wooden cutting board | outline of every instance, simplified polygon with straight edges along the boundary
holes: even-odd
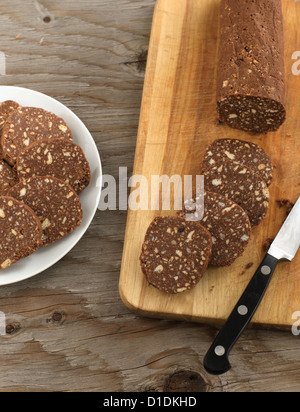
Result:
[[[228,316],[250,280],[265,254],[264,245],[268,239],[274,238],[286,217],[286,209],[279,206],[278,201],[286,199],[294,202],[300,195],[300,77],[292,74],[292,66],[297,62],[291,57],[300,47],[300,3],[293,0],[283,0],[283,7],[285,27],[285,48],[287,95],[287,120],[279,132],[256,136],[218,125],[216,114],[216,76],[218,41],[219,0],[158,0],[154,16],[135,159],[134,175],[145,175],[150,187],[151,175],[199,175],[204,149],[217,138],[237,138],[254,142],[262,146],[271,157],[276,167],[274,181],[271,187],[271,204],[266,220],[258,227],[254,229],[251,241],[244,255],[228,268],[210,267],[203,279],[194,290],[179,295],[169,296],[148,285],[140,269],[139,256],[147,227],[155,216],[175,214],[169,211],[129,211],[120,281],[120,294],[123,301],[129,308],[139,314],[152,317],[190,320],[220,325]],[[285,329],[291,327],[295,321],[291,318],[295,312],[300,310],[300,253],[293,263],[284,262],[280,264],[265,298],[253,321],[251,326],[271,327]]]

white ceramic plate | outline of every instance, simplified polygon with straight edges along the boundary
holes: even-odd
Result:
[[[73,233],[49,246],[40,249],[30,256],[24,259],[4,270],[0,271],[0,286],[15,283],[32,277],[44,271],[56,263],[66,255],[78,242],[82,237],[88,228],[95,215],[100,199],[102,183],[102,170],[100,156],[96,145],[91,135],[86,127],[82,122],[72,111],[62,104],[54,99],[41,93],[32,90],[16,87],[4,86],[0,86],[0,102],[8,100],[14,100],[23,106],[38,107],[50,111],[63,118],[71,129],[73,134],[73,141],[82,148],[90,164],[92,177],[90,186],[80,194],[80,199],[82,203],[83,215],[83,219],[81,227],[77,228]]]

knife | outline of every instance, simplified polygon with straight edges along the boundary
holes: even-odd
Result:
[[[214,375],[220,375],[228,372],[231,368],[229,361],[229,353],[255,314],[262,300],[269,285],[279,260],[286,259],[292,262],[300,246],[300,198],[299,198],[271,246],[267,254],[241,298],[237,304],[225,325],[218,335],[208,352],[204,360],[204,366],[207,372]]]

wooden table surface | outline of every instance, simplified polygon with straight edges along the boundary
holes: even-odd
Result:
[[[0,391],[140,391],[164,391],[233,392],[244,391],[259,392],[300,391],[300,361],[299,338],[288,332],[247,330],[232,353],[231,359],[234,369],[222,377],[211,377],[203,370],[203,358],[217,332],[214,327],[198,324],[142,318],[132,313],[123,304],[117,292],[126,220],[126,211],[99,211],[83,239],[68,255],[53,267],[35,278],[13,285],[0,288],[0,310],[6,315],[6,336],[0,336]],[[50,95],[70,107],[85,123],[93,135],[102,157],[104,173],[118,177],[120,166],[128,167],[128,175],[132,172],[147,52],[155,0],[26,0],[11,0],[0,4],[0,51],[6,55],[6,75],[1,75],[1,84],[31,88]]]

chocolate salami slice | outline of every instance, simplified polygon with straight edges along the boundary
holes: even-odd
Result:
[[[71,131],[64,120],[52,113],[39,108],[25,107],[20,107],[9,116],[3,127],[1,142],[5,160],[13,166],[16,162],[18,154],[28,147],[36,141],[48,138],[60,138],[70,140],[72,140],[72,135]]]
[[[0,196],[5,196],[9,189],[15,185],[19,180],[16,171],[9,165],[4,161],[0,159]]]
[[[45,176],[47,177],[33,177],[26,180],[22,181],[16,185],[10,190],[9,195],[25,203],[35,212],[41,223],[43,231],[42,241],[44,247],[64,237],[73,231],[76,227],[81,225],[82,214],[81,203],[78,196],[71,186],[56,178]]]
[[[220,15],[220,38],[217,83],[217,103],[220,122],[225,123],[231,127],[250,132],[263,133],[276,130],[282,125],[286,118],[285,99],[284,44],[282,5],[280,0],[221,0]]]
[[[140,258],[142,270],[149,283],[165,293],[172,294],[177,294],[191,289],[200,281],[204,274],[208,265],[211,256],[212,248],[212,241],[209,232],[198,222],[187,222],[183,217],[158,217],[149,225],[142,248],[142,252]]]
[[[18,103],[10,100],[8,101],[2,102],[0,105],[0,135],[1,137],[2,130],[5,123],[7,119],[11,114],[14,111],[18,108],[20,107]],[[0,146],[0,159],[4,158],[3,157],[3,151],[1,145]]]
[[[13,198],[9,197],[0,197],[0,270],[6,269],[18,261],[30,255],[36,251],[41,244],[42,230],[40,222],[34,213],[29,207]]]
[[[204,157],[203,166],[203,172],[216,163],[222,160],[232,160],[240,163],[250,168],[262,178],[268,186],[271,184],[273,175],[273,166],[270,158],[264,150],[256,144],[235,139],[220,139],[213,142],[206,152]]]
[[[269,191],[266,184],[261,178],[261,177],[245,166],[236,162],[228,160],[224,161],[224,160],[215,164],[204,173],[205,181],[205,189],[211,192],[218,193],[233,201],[243,208],[247,214],[253,227],[257,225],[265,218],[269,204]]]
[[[91,178],[90,166],[81,148],[77,145],[64,139],[44,139],[36,142],[19,154],[17,161],[16,168],[20,179],[27,178],[34,176],[52,176],[60,179],[69,184],[78,194],[84,190],[89,185]]]
[[[20,106],[17,102],[9,100],[8,101],[2,102],[0,105],[0,132],[2,131],[4,124],[9,116],[10,116],[12,112],[14,112],[17,108],[21,107]]]
[[[251,225],[248,217],[244,210],[238,205],[232,201],[217,193],[205,192],[204,197],[204,214],[195,208],[195,204],[198,200],[197,197],[185,202],[185,207],[182,216],[184,217],[188,214],[190,220],[198,221],[210,232],[212,239],[212,255],[210,260],[210,264],[216,266],[229,266],[235,262],[237,258],[243,254],[249,242],[251,234]]]

